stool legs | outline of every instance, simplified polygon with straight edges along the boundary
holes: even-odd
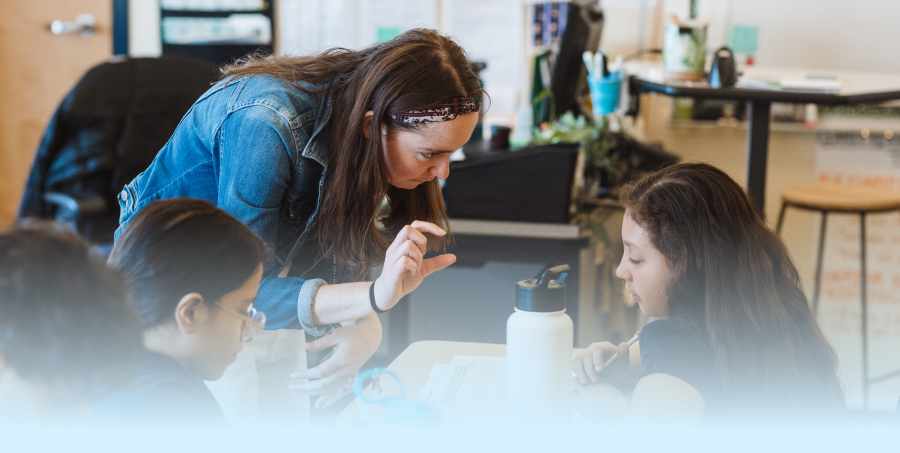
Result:
[[[813,305],[812,310],[814,319],[817,315],[820,292],[820,288],[822,276],[822,270],[825,238],[827,222],[827,211],[821,211],[822,216],[820,222],[820,234],[818,246],[815,276],[815,280],[813,294]]]
[[[783,201],[780,211],[777,223],[776,230],[776,234],[780,236],[783,224],[783,222],[787,206],[787,203]]]
[[[868,408],[868,391],[869,387],[867,331],[867,284],[866,261],[866,251],[865,212],[860,212],[861,262],[861,314],[862,346],[863,396],[863,406],[864,410]]]
[[[812,305],[812,313],[815,319],[817,315],[821,284],[825,237],[827,225],[827,217],[828,211],[821,211],[822,216],[820,222],[820,234],[817,253],[816,269],[814,277],[814,283]],[[780,235],[786,210],[788,203],[782,203],[776,228],[776,234]]]

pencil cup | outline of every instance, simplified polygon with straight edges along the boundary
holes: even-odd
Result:
[[[588,76],[588,83],[590,90],[592,105],[592,111],[595,118],[599,118],[608,114],[613,113],[618,105],[621,88],[621,77],[617,74],[613,74],[605,78],[600,78]]]

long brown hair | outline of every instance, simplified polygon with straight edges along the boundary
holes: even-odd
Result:
[[[410,190],[399,189],[390,185],[380,131],[388,129],[415,129],[419,126],[397,122],[389,115],[431,107],[458,96],[475,96],[483,92],[477,77],[471,69],[465,51],[451,39],[432,30],[412,29],[391,40],[358,51],[334,47],[316,56],[252,57],[224,69],[225,78],[258,75],[278,78],[304,91],[300,81],[323,87],[316,94],[331,97],[333,112],[327,129],[327,173],[316,228],[321,247],[333,246],[337,260],[357,265],[356,278],[362,277],[370,266],[380,262],[391,241],[376,228],[375,217],[381,202],[387,197],[391,212],[379,221],[392,236],[415,219],[431,222],[449,231],[446,211],[437,179]],[[367,111],[373,111],[371,140],[364,137],[363,120]],[[429,249],[443,246],[442,238],[429,237]]]
[[[663,169],[625,187],[621,194],[621,201],[635,221],[646,230],[653,245],[666,257],[673,276],[667,288],[669,315],[695,326],[708,337],[716,377],[723,387],[726,399],[737,408],[787,415],[843,407],[843,392],[836,376],[836,356],[809,309],[798,272],[784,244],[757,213],[745,191],[723,171],[704,163],[684,163]]]

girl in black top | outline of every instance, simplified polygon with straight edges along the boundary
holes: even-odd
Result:
[[[206,200],[186,198],[170,198],[151,202],[135,216],[111,252],[109,263],[119,270],[131,286],[131,303],[143,328],[141,334],[146,351],[142,354],[140,370],[129,386],[113,393],[92,406],[92,415],[96,420],[106,422],[163,423],[167,424],[200,423],[224,424],[224,418],[218,403],[203,381],[218,380],[254,333],[265,326],[265,315],[253,308],[262,274],[262,265],[268,253],[265,244],[246,225]]]
[[[623,188],[621,200],[626,209],[623,227],[624,255],[616,274],[626,281],[626,289],[648,317],[669,317],[643,327],[637,347],[595,342],[574,361],[576,405],[584,415],[595,416],[623,411],[653,416],[676,416],[680,419],[759,416],[770,418],[835,415],[844,409],[844,394],[836,374],[836,356],[810,312],[797,271],[782,241],[766,226],[743,189],[721,170],[706,164],[688,163],[665,168]],[[592,385],[602,383],[635,385],[630,399],[609,385]],[[616,352],[618,359],[605,371],[602,364]]]

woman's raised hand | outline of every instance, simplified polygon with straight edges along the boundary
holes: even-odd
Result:
[[[427,240],[423,233],[430,233],[436,236],[444,236],[446,232],[432,223],[420,221],[415,221],[411,224],[406,226],[400,231],[387,251],[381,276],[375,282],[374,292],[376,303],[380,309],[385,310],[392,308],[401,298],[415,289],[425,277],[434,272],[445,268],[457,261],[455,255],[446,254],[427,259],[423,259],[427,249]]]

